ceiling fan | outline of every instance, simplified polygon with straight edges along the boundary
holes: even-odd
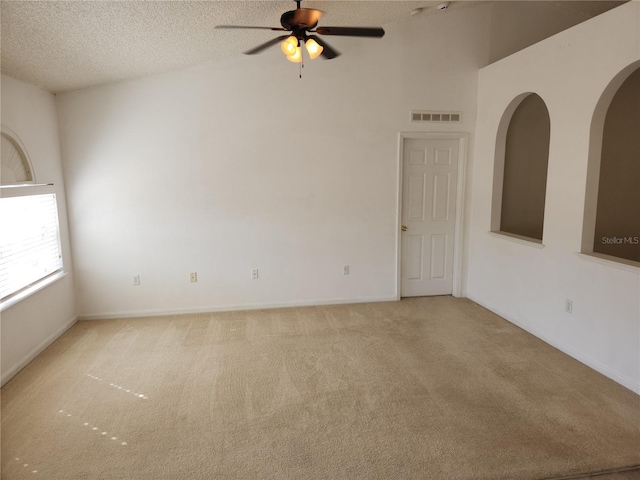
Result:
[[[385,32],[381,27],[316,27],[324,12],[320,10],[300,7],[301,0],[294,0],[297,5],[297,9],[283,13],[280,20],[282,27],[273,27],[230,25],[221,25],[214,27],[220,29],[258,29],[290,32],[290,34],[279,36],[243,53],[250,55],[256,54],[280,42],[282,51],[290,61],[298,63],[302,62],[303,55],[302,50],[302,43],[305,46],[310,58],[314,59],[321,55],[327,59],[335,58],[341,54],[316,35],[327,35],[380,38],[384,36]]]

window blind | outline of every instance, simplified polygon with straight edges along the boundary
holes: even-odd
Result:
[[[34,195],[0,198],[0,298],[4,299],[30,286],[39,280],[61,270],[63,266],[61,252],[56,198],[55,194]]]

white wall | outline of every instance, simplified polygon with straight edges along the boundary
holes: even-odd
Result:
[[[38,183],[54,183],[54,188],[44,187],[47,193],[56,193],[57,197],[64,268],[66,276],[1,312],[1,366],[2,385],[76,321],[73,273],[70,249],[64,185],[60,153],[55,97],[47,92],[2,74],[1,81],[1,124],[8,127],[20,138],[30,157]]]
[[[640,269],[580,255],[585,195],[590,125],[596,103],[613,77],[630,64],[640,59],[640,4],[631,2],[594,18],[487,67],[480,71],[476,138],[474,154],[468,283],[468,297],[517,324],[631,389],[640,393]],[[546,103],[551,117],[551,134],[543,243],[542,249],[490,235],[491,208],[494,156],[497,128],[503,113],[513,98],[525,92],[536,92]],[[573,299],[573,314],[564,313],[565,299]]]
[[[511,1],[507,0],[501,0],[492,3],[492,24],[489,63],[492,63],[555,34],[567,29],[594,16],[621,5],[625,1],[608,0],[600,1],[596,0],[551,2],[542,0]]]
[[[80,312],[84,318],[284,305],[395,299],[398,135],[400,131],[474,131],[478,67],[488,59],[490,11],[487,5],[418,18],[390,26],[384,39],[326,39],[344,55],[332,61],[315,60],[306,64],[302,80],[298,78],[298,66],[287,62],[277,47],[260,55],[59,95],[58,102]],[[463,125],[410,125],[410,109],[450,109],[465,112]],[[250,269],[259,268],[260,280],[250,280]],[[198,272],[198,284],[189,283],[189,272]],[[141,286],[131,286],[134,274],[141,276]],[[342,265],[350,265],[351,275],[342,277]]]

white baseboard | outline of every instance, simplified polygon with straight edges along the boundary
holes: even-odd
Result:
[[[76,316],[61,326],[58,330],[48,337],[30,352],[17,364],[12,367],[1,376],[1,386],[3,386],[21,370],[34,359],[78,321],[78,317]]]
[[[88,320],[107,319],[130,318],[173,315],[235,311],[299,307],[310,306],[330,305],[398,301],[396,295],[390,296],[363,297],[349,298],[307,300],[287,302],[259,303],[255,303],[228,305],[222,305],[192,308],[126,311],[80,315],[77,319],[83,321]]]
[[[610,367],[571,347],[559,340],[543,332],[529,324],[516,318],[485,302],[476,298],[472,295],[468,295],[469,299],[514,324],[561,351],[584,364],[609,378],[635,393],[640,395],[640,383],[639,383],[615,370]]]

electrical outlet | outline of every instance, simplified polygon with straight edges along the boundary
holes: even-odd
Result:
[[[190,282],[192,283],[196,283],[198,281],[197,278],[197,272],[191,272],[190,275]]]
[[[133,278],[133,286],[139,286],[140,284],[140,276],[138,275],[134,275]]]
[[[259,274],[258,269],[252,269],[251,272],[251,279],[256,280],[259,278]]]
[[[566,299],[565,302],[565,312],[570,314],[572,313],[573,301],[570,299]]]
[[[342,275],[348,275],[350,274],[350,270],[349,265],[344,265],[342,271]]]

